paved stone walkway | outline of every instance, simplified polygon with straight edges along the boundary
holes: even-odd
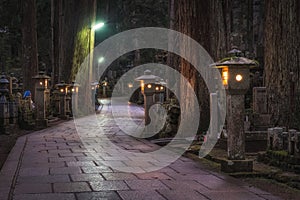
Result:
[[[270,194],[249,186],[233,178],[210,171],[200,164],[184,157],[179,158],[176,162],[162,169],[153,172],[137,173],[125,173],[110,166],[124,167],[125,171],[129,167],[135,167],[140,171],[146,166],[156,166],[158,162],[163,162],[163,160],[143,160],[141,156],[135,160],[129,160],[121,155],[117,156],[101,152],[105,147],[105,142],[99,143],[99,138],[92,133],[98,129],[105,130],[111,140],[124,150],[142,153],[152,151],[159,148],[148,141],[127,136],[114,125],[108,106],[104,106],[103,110],[97,117],[100,121],[100,128],[88,123],[88,118],[84,119],[91,130],[91,134],[85,143],[98,144],[99,148],[86,148],[76,133],[74,122],[71,121],[21,137],[17,142],[0,173],[0,200],[96,200],[101,199],[116,200],[121,199],[136,200],[148,199],[157,200],[190,200],[214,199],[247,200],[280,199]],[[137,107],[131,106],[134,114],[142,111]],[[143,118],[133,115],[137,123],[141,122]],[[100,153],[98,157],[90,153]]]

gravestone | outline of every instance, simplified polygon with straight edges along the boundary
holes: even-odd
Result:
[[[262,114],[266,114],[268,113],[267,108],[267,102],[266,91],[266,87],[254,87],[253,90],[253,112],[255,113]]]

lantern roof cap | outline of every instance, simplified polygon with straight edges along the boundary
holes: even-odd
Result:
[[[80,85],[74,81],[70,84],[72,87],[79,87]]]
[[[33,79],[50,79],[50,77],[46,75],[44,71],[40,71],[38,75],[34,76]]]
[[[235,47],[233,49],[228,52],[229,57],[221,59],[221,60],[217,62],[210,65],[212,67],[218,68],[222,68],[225,66],[234,66],[245,67],[247,66],[251,68],[254,68],[258,66],[258,62],[254,60],[244,57],[241,56],[241,51]]]
[[[61,82],[55,85],[55,87],[65,87],[70,85],[68,84],[67,84],[63,81],[61,81]]]
[[[135,79],[135,81],[149,80],[147,81],[152,80],[156,80],[158,78],[159,79],[161,78],[150,73],[152,72],[149,70],[145,70],[144,73],[145,74]]]
[[[1,75],[0,80],[0,84],[9,84],[9,82],[6,77],[5,75]]]
[[[240,50],[235,46],[234,45],[230,51],[228,51],[228,55],[232,55],[233,57],[233,55],[238,56],[240,56],[242,52],[241,50]]]

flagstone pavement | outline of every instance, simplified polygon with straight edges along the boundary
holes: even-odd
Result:
[[[156,166],[159,161],[154,156],[153,160],[145,160],[141,158],[134,160],[123,156],[120,150],[119,155],[100,152],[99,156],[94,156],[102,148],[87,148],[77,133],[75,124],[72,120],[19,138],[0,173],[0,200],[96,200],[100,199],[117,200],[121,199],[136,200],[163,200],[167,199],[174,200],[200,200],[204,199],[223,200],[248,200],[281,199],[226,175],[214,172],[199,163],[185,157],[181,157],[170,165],[152,172],[137,173],[131,172],[125,172],[118,169],[133,167],[142,171],[143,167]],[[124,150],[144,153],[161,148],[146,140],[134,138],[123,133],[113,122],[113,117],[109,113],[109,105],[106,105],[97,117],[100,123],[95,127],[90,123],[88,117],[84,118],[92,133],[99,129],[104,130],[108,133],[112,141]],[[142,111],[139,107],[131,106],[131,113],[138,113],[135,118],[136,122],[141,122],[143,118],[138,116]],[[98,140],[95,135],[91,134],[87,143],[97,143]],[[99,146],[105,147],[102,142]],[[115,170],[114,166],[119,167]]]

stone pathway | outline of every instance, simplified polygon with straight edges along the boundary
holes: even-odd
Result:
[[[76,131],[75,124],[71,121],[43,130],[19,138],[0,173],[0,200],[93,200],[104,199],[113,200],[124,199],[133,200],[138,199],[169,200],[189,200],[214,199],[247,200],[280,199],[266,192],[259,190],[228,176],[210,171],[202,165],[184,157],[180,157],[177,161],[168,166],[152,172],[134,173],[122,172],[135,168],[141,172],[149,166],[154,168],[164,161],[154,157],[150,160],[143,160],[142,156],[135,159],[122,156],[123,150],[141,153],[150,152],[161,148],[145,140],[133,138],[124,134],[115,124],[110,113],[109,106],[104,106],[102,111],[97,117],[100,125],[96,126],[90,123],[89,118],[83,118],[90,130],[83,142]],[[108,141],[94,133],[98,130],[104,131],[110,140],[122,150],[106,151]],[[141,123],[142,119],[140,115],[143,110],[131,105],[131,113],[137,123]]]

